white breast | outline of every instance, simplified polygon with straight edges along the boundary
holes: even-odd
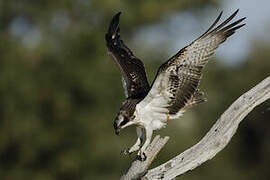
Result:
[[[144,103],[140,103],[136,105],[136,107],[135,112],[134,112],[136,124],[146,127],[147,126],[154,130],[160,129],[166,127],[168,121],[173,119],[177,119],[184,114],[184,110],[180,110],[177,114],[173,115],[169,115],[169,112],[167,108],[163,107],[152,106],[152,104],[145,105]]]
[[[135,112],[136,122],[137,120],[139,124],[145,127],[146,126],[151,127],[151,129],[156,130],[165,127],[169,118],[167,114],[168,114],[168,110],[165,108],[160,108],[149,106],[142,107],[139,103],[138,105],[137,103]]]

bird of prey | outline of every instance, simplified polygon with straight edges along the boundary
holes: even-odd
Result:
[[[230,23],[239,11],[237,9],[230,17],[223,22],[217,25],[223,13],[221,12],[209,29],[198,38],[190,44],[182,49],[159,67],[155,78],[151,86],[149,85],[144,66],[141,60],[135,56],[131,50],[126,46],[120,36],[119,19],[121,12],[117,13],[112,19],[105,37],[109,54],[111,54],[121,73],[126,99],[123,103],[114,121],[114,125],[115,133],[118,135],[121,129],[125,128],[131,125],[136,125],[136,130],[138,138],[135,144],[130,148],[123,151],[123,154],[129,154],[138,150],[138,155],[143,161],[147,158],[144,152],[149,144],[154,130],[164,128],[170,120],[179,118],[189,108],[206,101],[198,87],[202,76],[202,71],[209,59],[217,48],[222,43],[238,29],[246,24],[241,24],[245,17]],[[144,139],[144,133],[146,138],[145,143],[141,146]]]

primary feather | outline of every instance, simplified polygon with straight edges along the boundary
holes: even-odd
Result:
[[[228,25],[229,22],[234,18],[238,11],[238,10],[231,15],[231,16],[218,26],[214,28],[220,19],[222,14],[221,13],[207,31],[189,45],[182,49],[159,68],[156,78],[152,85],[152,87],[146,98],[140,103],[144,106],[156,106],[163,107],[167,108],[170,115],[174,115],[178,113],[182,108],[186,107],[190,107],[190,103],[194,105],[205,101],[200,94],[198,88],[202,75],[202,70],[207,63],[209,59],[213,54],[216,48],[222,43],[238,29],[246,24],[237,25],[245,19],[245,18],[240,19]]]
[[[137,132],[138,138],[136,143],[128,150],[123,152],[130,153],[139,150],[139,155],[142,157],[145,150],[150,142],[153,131],[165,127],[169,119],[177,119],[183,114],[186,109],[194,106],[205,101],[203,94],[198,88],[202,75],[202,71],[209,59],[217,48],[222,43],[238,29],[246,24],[239,24],[246,18],[242,18],[230,24],[231,20],[238,14],[238,9],[227,19],[215,28],[222,15],[222,11],[207,31],[189,45],[183,48],[166,62],[160,66],[153,83],[150,89],[147,79],[143,63],[126,47],[120,37],[119,20],[120,13],[116,14],[112,20],[106,38],[108,50],[112,55],[122,74],[125,91],[126,95],[126,99],[121,108],[114,122],[114,127],[117,135],[121,129],[134,124],[137,125]],[[145,128],[146,140],[144,144],[140,149],[140,144],[143,138],[143,133],[142,128]]]
[[[121,13],[119,11],[113,18],[111,22],[107,33],[105,37],[107,43],[107,47],[110,54],[111,53],[122,75],[123,85],[125,92],[126,98],[140,98],[145,97],[150,88],[149,84],[148,83],[144,66],[140,59],[134,56],[134,55],[130,49],[125,45],[120,36],[119,19]]]

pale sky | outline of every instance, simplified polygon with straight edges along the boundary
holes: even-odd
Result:
[[[245,29],[237,34],[237,35],[230,43],[230,45],[224,47],[216,54],[222,56],[224,61],[233,62],[234,57],[239,60],[244,60],[248,54],[249,51],[252,46],[252,41],[256,40],[257,41],[264,41],[270,43],[270,13],[269,9],[270,5],[270,0],[228,0],[223,3],[224,10],[232,11],[233,9],[238,8],[240,9],[239,15],[248,17],[245,21],[246,23]]]
[[[235,20],[243,17],[248,17],[245,21],[246,26],[242,28],[231,37],[217,50],[215,55],[219,57],[225,64],[232,65],[244,61],[249,54],[250,50],[252,47],[252,40],[270,42],[270,0],[227,0],[222,2],[222,6],[220,9],[214,8],[208,9],[201,13],[200,16],[187,12],[178,13],[168,17],[164,17],[164,20],[159,24],[148,26],[140,30],[134,38],[135,44],[144,44],[146,48],[157,49],[162,49],[165,43],[169,50],[169,53],[173,55],[177,51],[190,43],[205,31],[210,26],[221,11],[223,10],[223,20],[231,15],[238,7],[240,10]]]
[[[262,41],[270,43],[270,0],[221,0],[222,7],[218,8],[211,8],[207,9],[202,12],[196,12],[200,15],[188,11],[164,16],[159,23],[150,25],[142,28],[137,32],[132,40],[133,45],[139,47],[143,46],[142,50],[162,51],[169,51],[167,56],[171,56],[185,46],[189,44],[203,33],[213,22],[221,11],[223,10],[223,20],[231,15],[238,7],[240,10],[235,20],[244,17],[248,18],[245,20],[246,26],[239,30],[222,45],[218,49],[214,55],[218,56],[224,64],[233,65],[245,60],[251,51],[252,45],[252,41]],[[10,30],[14,37],[19,37],[27,48],[35,48],[41,40],[41,36],[40,29],[36,26],[34,26],[23,17],[15,17],[10,26]],[[69,27],[69,21],[65,14],[58,13],[52,20],[51,26],[55,29],[63,31]],[[128,44],[132,50],[132,44]]]

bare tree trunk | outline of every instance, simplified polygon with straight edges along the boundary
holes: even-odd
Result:
[[[169,137],[161,138],[157,135],[147,150],[146,154],[148,158],[142,162],[136,159],[133,162],[126,174],[121,177],[121,179],[136,179],[140,178],[144,180],[161,179],[170,180],[191,170],[199,166],[206,161],[212,158],[219,152],[228,144],[232,137],[235,133],[237,129],[239,124],[250,111],[255,107],[270,98],[270,76],[250,90],[237,99],[221,116],[204,137],[196,144],[182,153],[161,165],[155,168],[148,171],[147,170],[151,163],[158,153],[166,143]]]

